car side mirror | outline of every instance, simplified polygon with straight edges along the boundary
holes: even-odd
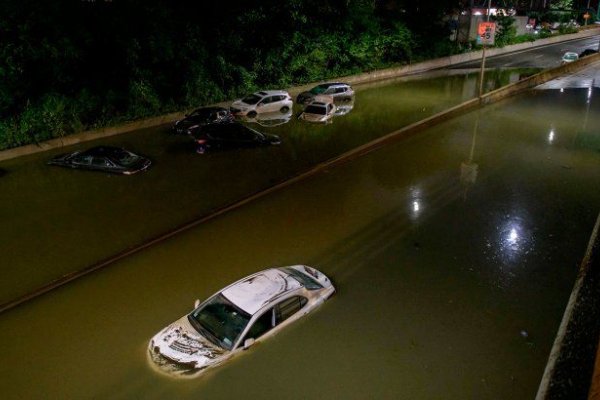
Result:
[[[196,299],[194,303],[194,309],[198,308],[198,307],[200,304],[200,300],[198,299]]]
[[[250,347],[255,343],[255,339],[253,338],[249,338],[244,341],[244,345],[243,346],[244,350],[246,350]]]

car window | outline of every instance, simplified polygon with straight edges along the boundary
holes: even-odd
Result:
[[[339,87],[335,89],[336,93],[344,93],[346,90],[346,88],[344,87]]]
[[[242,102],[252,105],[257,103],[263,98],[255,94],[252,94],[242,99]]]
[[[269,309],[263,314],[255,320],[254,324],[249,329],[243,340],[240,343],[241,347],[248,338],[257,339],[269,331],[274,327],[286,320],[305,306],[308,301],[307,299],[301,296],[295,296],[283,301],[274,307]]]
[[[243,340],[241,341],[241,345],[249,338],[257,339],[270,330],[275,326],[275,317],[274,308],[271,308],[255,320],[254,324],[251,326]]]
[[[190,115],[189,113],[189,117],[195,117],[193,118],[203,119],[207,118],[210,113],[210,110],[204,109],[195,109]]]
[[[324,115],[326,114],[326,108],[322,106],[310,105],[306,107],[305,112],[309,114],[313,114]]]
[[[324,94],[331,94],[335,93],[335,88],[330,88],[324,92],[326,93]]]
[[[92,161],[92,165],[96,167],[113,167],[112,163],[111,163],[106,159],[102,157],[93,157]]]
[[[114,151],[110,158],[114,160],[119,164],[125,166],[129,166],[134,164],[138,162],[141,158],[141,157],[137,155],[122,149]]]
[[[272,102],[273,102],[273,96],[267,96],[269,97],[265,97],[260,103],[264,104],[268,104]]]
[[[321,94],[326,91],[327,87],[326,85],[318,85],[310,90],[311,93],[316,95]]]
[[[250,319],[250,315],[240,309],[232,303],[222,294],[218,294],[207,302],[203,307],[196,310],[188,315],[188,319],[193,326],[208,339],[214,343],[226,349],[230,350],[238,337],[246,327]]]
[[[281,323],[293,315],[301,309],[307,303],[307,299],[301,296],[295,296],[290,298],[283,301],[277,305],[275,309],[276,313],[276,321],[275,321],[277,325]]]
[[[90,165],[92,160],[92,156],[88,155],[78,155],[72,159],[72,161],[74,164],[85,165]]]
[[[287,267],[283,269],[288,273],[295,279],[301,283],[306,289],[311,290],[321,289],[324,287],[315,280],[303,273],[293,268]]]

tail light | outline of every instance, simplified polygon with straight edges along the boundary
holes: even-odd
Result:
[[[208,141],[204,139],[199,139],[195,141],[198,143],[196,144],[204,144]]]

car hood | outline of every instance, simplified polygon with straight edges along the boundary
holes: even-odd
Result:
[[[256,104],[250,104],[246,103],[241,99],[237,99],[239,100],[235,100],[231,105],[234,107],[239,108],[251,108],[256,106]]]
[[[164,329],[152,338],[149,344],[149,352],[159,354],[172,362],[190,367],[196,369],[203,369],[219,361],[227,352],[227,351],[213,344],[207,339],[195,330],[190,324],[186,315]]]

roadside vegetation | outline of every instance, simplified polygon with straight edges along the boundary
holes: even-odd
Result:
[[[280,88],[439,57],[465,51],[449,40],[449,29],[444,17],[459,6],[460,1],[434,0],[424,8],[414,1],[332,0],[245,0],[231,0],[225,4],[214,2],[150,0],[57,0],[50,2],[24,0],[17,2],[3,1],[0,21],[0,150],[43,141],[81,131],[230,99],[259,89]],[[499,17],[498,46],[534,39],[517,37],[510,17]]]

